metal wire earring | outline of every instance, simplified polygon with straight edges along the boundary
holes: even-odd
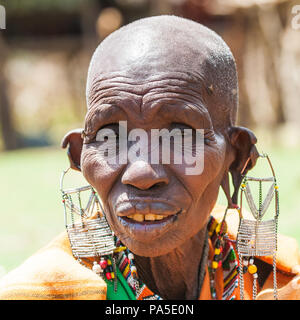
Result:
[[[239,258],[240,295],[242,300],[244,297],[244,283],[243,274],[249,272],[253,277],[253,299],[255,299],[257,294],[257,280],[258,276],[257,272],[257,268],[254,262],[254,256],[273,256],[273,276],[274,298],[277,299],[276,259],[277,243],[277,236],[279,209],[279,198],[278,187],[274,170],[270,160],[267,154],[263,154],[259,156],[267,160],[272,172],[272,176],[265,178],[257,178],[244,175],[241,186],[240,205],[239,211],[240,219],[237,240],[237,249]],[[273,219],[267,220],[263,220],[263,217],[269,207],[275,195],[275,210]],[[254,219],[250,220],[243,217],[243,202],[242,204],[244,194]],[[250,188],[250,183],[258,183],[258,192],[259,196],[258,203],[258,208],[255,204],[252,192]],[[264,200],[263,199],[263,183],[269,183],[270,185]],[[249,159],[245,165],[242,174],[248,163]]]
[[[115,249],[115,242],[114,235],[107,221],[98,196],[96,192],[90,184],[82,187],[70,189],[64,189],[63,184],[65,175],[66,175],[70,168],[62,173],[60,184],[60,188],[62,195],[62,200],[64,208],[64,213],[65,225],[74,257],[85,266],[82,259],[89,258],[94,258],[94,264],[93,271],[103,277],[103,270],[99,266],[100,259],[106,258],[112,255]],[[87,204],[84,208],[83,204],[82,193],[88,192]],[[112,268],[111,272],[113,272],[115,268],[114,258],[112,264]]]

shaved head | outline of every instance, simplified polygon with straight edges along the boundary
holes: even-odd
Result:
[[[152,91],[151,83],[158,81],[162,82],[168,78],[174,92],[179,90],[186,91],[189,96],[196,97],[208,111],[215,129],[222,129],[230,127],[235,123],[238,100],[238,90],[236,66],[232,53],[226,44],[216,33],[200,24],[190,20],[174,16],[158,16],[139,20],[123,27],[110,35],[99,45],[94,54],[89,67],[86,92],[88,109],[103,97],[103,89],[107,89],[110,85],[114,85],[120,80],[127,79],[128,85],[132,85],[135,94],[144,96],[142,103],[147,100],[145,96]]]

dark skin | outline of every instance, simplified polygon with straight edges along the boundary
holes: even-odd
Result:
[[[254,166],[257,156],[255,135],[247,129],[234,126],[237,103],[237,84],[234,60],[225,44],[212,32],[196,23],[175,17],[162,16],[139,21],[116,32],[105,40],[95,54],[89,70],[87,89],[88,108],[83,136],[81,130],[70,131],[63,140],[63,147],[69,146],[69,157],[73,168],[81,171],[87,180],[97,191],[101,197],[108,222],[115,233],[134,254],[139,276],[148,287],[165,299],[195,299],[199,298],[198,275],[208,219],[217,199],[220,185],[225,192],[231,207],[236,199],[230,197],[228,173],[232,174],[234,186],[238,188],[241,177],[240,172],[247,161],[246,171]],[[205,129],[204,172],[200,175],[185,175],[187,164],[151,164],[143,160],[112,165],[99,155],[100,142],[96,139],[98,130],[105,126],[116,131],[118,122],[127,120],[128,131],[135,128],[144,129],[150,135],[150,129],[177,128]],[[164,219],[153,221],[143,220],[160,214]]]

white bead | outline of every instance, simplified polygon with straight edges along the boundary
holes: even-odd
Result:
[[[134,271],[136,272],[137,270],[135,266],[131,266],[130,270],[131,268],[131,272],[135,272]]]
[[[252,257],[249,261],[250,264],[254,264],[254,259]]]
[[[129,259],[132,260],[134,259],[134,255],[131,253],[129,253],[128,256]]]
[[[258,274],[256,273],[254,273],[253,276],[254,279],[257,279],[258,278]]]
[[[102,271],[102,270],[99,264],[95,261],[94,260],[94,264],[92,270],[94,272],[97,274],[101,273]]]
[[[248,266],[248,260],[243,260],[243,264],[244,266]]]

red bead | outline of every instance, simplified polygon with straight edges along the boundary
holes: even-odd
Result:
[[[112,278],[111,273],[109,272],[105,274],[107,275],[106,276],[107,280],[111,280]]]
[[[100,260],[100,265],[102,269],[105,269],[106,268],[108,264],[106,260],[102,260],[101,262]]]
[[[221,267],[222,266],[222,262],[221,259],[218,263],[218,267]]]

